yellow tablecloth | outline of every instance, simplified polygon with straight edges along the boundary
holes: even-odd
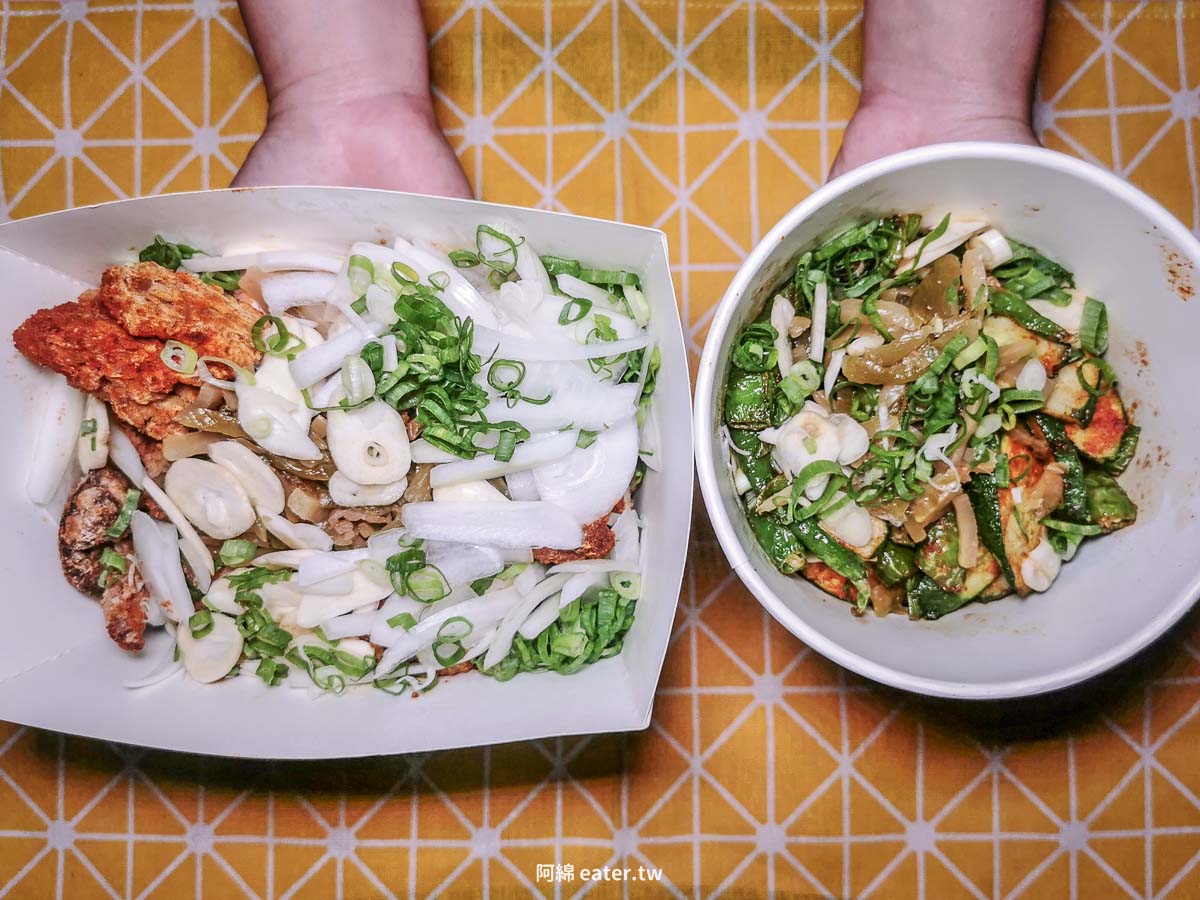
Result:
[[[21,898],[164,897],[359,898],[401,896],[647,896],[1177,898],[1200,897],[1200,634],[1195,616],[1146,661],[1086,693],[1023,705],[1003,718],[897,695],[848,675],[801,646],[767,617],[733,577],[699,513],[694,548],[651,729],[639,735],[557,740],[435,755],[309,765],[237,763],[158,753],[0,725],[0,894]],[[427,1],[440,115],[479,194],[498,201],[538,205],[659,226],[668,233],[691,350],[698,353],[713,306],[740,259],[774,220],[821,181],[856,101],[861,35],[858,3],[625,0]],[[130,195],[225,185],[261,127],[266,107],[256,69],[232,2],[12,2],[0,13],[0,215],[13,217]],[[1105,3],[1082,0],[1053,6],[1038,102],[1038,124],[1046,144],[1113,168],[1156,196],[1192,228],[1200,228],[1197,147],[1200,142],[1200,2]],[[582,869],[609,865],[663,869],[661,884],[584,883]],[[537,881],[538,863],[573,867],[572,881]]]

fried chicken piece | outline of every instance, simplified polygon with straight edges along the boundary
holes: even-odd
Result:
[[[82,593],[97,597],[103,593],[99,583],[103,568],[100,560],[103,548],[99,547],[85,550],[70,550],[60,546],[60,561],[64,576],[68,583]]]
[[[357,548],[366,546],[366,539],[375,533],[392,526],[399,517],[402,504],[394,504],[389,506],[377,507],[334,507],[323,524],[325,531],[331,536],[334,546],[338,548]]]
[[[213,356],[223,358],[245,367],[253,366],[260,356],[252,344],[251,331],[260,314],[216,287],[205,283],[191,273],[170,270],[152,262],[141,262],[133,265],[109,267],[103,274],[99,291],[100,300],[107,312],[133,337],[180,341],[193,348],[199,356]]]
[[[156,440],[185,430],[174,418],[196,399],[199,379],[172,371],[160,358],[167,339],[181,341],[202,356],[217,356],[251,368],[259,358],[250,335],[258,314],[251,308],[189,274],[171,271],[151,262],[129,266],[112,267],[105,272],[99,290],[85,292],[78,300],[34,313],[12,334],[17,349],[33,362],[65,375],[72,386],[102,397],[120,419]]]
[[[60,560],[65,579],[79,591],[98,597],[102,592],[99,582],[102,571],[100,559],[104,547],[112,541],[105,533],[116,520],[124,503],[129,484],[123,475],[111,466],[92,471],[82,479],[68,498],[60,521],[59,536]]]
[[[100,604],[109,636],[121,649],[133,652],[140,651],[144,646],[144,636],[147,624],[147,605],[150,599],[149,594],[137,569],[131,562],[123,576],[113,572],[113,581],[104,589]],[[120,542],[115,549],[128,559],[132,554],[132,548],[128,542]]]
[[[81,480],[67,500],[60,523],[59,544],[62,551],[78,551],[92,549],[112,541],[105,533],[116,520],[124,504],[129,487],[129,483],[125,476],[113,467],[104,467],[90,472]]]
[[[100,301],[98,291],[87,291],[76,301],[37,311],[13,332],[16,348],[31,361],[65,375],[72,386],[84,391],[105,393],[101,389],[114,383],[122,386],[117,395],[133,404],[146,404],[167,396],[182,379],[181,375],[168,368],[159,357],[165,342],[132,337],[108,313]]]
[[[138,454],[145,469],[150,477],[156,479],[165,474],[169,464],[164,456],[162,442],[151,438],[131,427],[120,425],[121,429],[130,440]],[[148,511],[156,518],[163,518],[156,504],[147,501]],[[145,497],[144,502],[149,500]]]
[[[538,548],[533,551],[534,560],[548,566],[570,561],[605,558],[614,548],[616,539],[612,529],[607,525],[607,514],[583,527],[583,544],[574,550],[560,550],[548,548]]]

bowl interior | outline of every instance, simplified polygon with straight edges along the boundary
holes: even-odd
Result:
[[[996,697],[1035,693],[1074,683],[1115,664],[1152,640],[1185,612],[1200,586],[1195,548],[1200,545],[1200,393],[1190,375],[1197,372],[1193,339],[1200,334],[1200,300],[1188,300],[1200,250],[1186,229],[1145,196],[1104,172],[1049,151],[986,145],[948,145],[892,157],[828,186],[798,207],[765,239],[735,279],[714,320],[698,381],[697,412],[700,480],[723,547],[746,584],[785,626],[825,655],[869,677],[907,689],[944,696]],[[796,254],[851,219],[885,211],[948,211],[987,219],[1007,234],[1035,246],[1073,270],[1079,287],[1108,304],[1111,339],[1107,358],[1118,374],[1122,396],[1143,431],[1136,461],[1120,480],[1140,508],[1135,526],[1084,545],[1047,594],[974,605],[936,622],[913,622],[902,616],[854,618],[847,607],[804,581],[779,574],[756,545],[737,502],[718,428],[731,335],[756,313]]]

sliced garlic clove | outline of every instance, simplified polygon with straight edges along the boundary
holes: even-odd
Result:
[[[294,550],[311,550],[328,551],[332,549],[332,538],[323,530],[317,526],[301,523],[293,523],[280,515],[267,515],[262,517],[263,524],[270,533]]]
[[[251,450],[236,441],[223,441],[209,445],[208,452],[209,459],[229,472],[241,485],[248,495],[255,510],[260,514],[277,515],[283,512],[285,499],[282,483],[269,464]]]
[[[330,453],[337,468],[349,479],[363,485],[377,485],[394,483],[406,476],[411,464],[411,452],[405,424],[400,414],[384,401],[376,400],[357,410],[348,411],[334,410],[327,415],[327,440]]]
[[[394,504],[401,499],[407,487],[407,477],[392,483],[365,485],[354,482],[339,470],[329,479],[328,490],[330,497],[336,505],[347,507],[382,506]]]
[[[239,482],[230,472],[214,463],[195,458],[185,458],[172,464],[167,472],[164,485],[166,493],[191,523],[211,537],[225,539],[237,537],[253,525],[256,516],[248,495]]]
[[[194,638],[185,623],[176,632],[178,646],[185,670],[195,680],[202,683],[211,683],[223,679],[237,663],[241,656],[244,642],[233,618],[215,611],[212,615],[213,625],[211,631],[201,638]]]

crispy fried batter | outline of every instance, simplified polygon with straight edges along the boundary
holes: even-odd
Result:
[[[393,504],[389,506],[377,507],[334,507],[323,524],[324,529],[331,536],[334,546],[338,548],[356,548],[366,546],[366,539],[373,534],[392,526],[399,518],[402,504]]]
[[[199,355],[221,357],[242,366],[253,366],[259,355],[252,345],[251,330],[259,316],[256,312],[228,296],[219,288],[206,284],[190,273],[170,270],[151,262],[143,262],[132,265],[111,267],[104,272],[99,290],[100,300],[107,312],[132,336],[180,341],[192,347]]]
[[[74,387],[96,394],[110,404],[116,416],[154,439],[185,431],[173,418],[196,398],[198,379],[172,371],[160,358],[167,339],[188,343],[200,356],[218,356],[244,366],[254,366],[259,354],[252,348],[251,329],[257,317],[253,309],[186,273],[173,272],[150,262],[111,268],[104,273],[100,290],[83,293],[79,300],[35,312],[12,334],[18,350],[33,362],[63,374]]]
[[[615,535],[607,523],[608,514],[583,527],[583,544],[574,550],[559,550],[548,548],[538,548],[533,551],[533,556],[536,561],[545,565],[556,565],[560,563],[584,559],[599,559],[607,557],[615,545]]]
[[[68,583],[82,593],[97,597],[103,592],[99,585],[99,581],[103,568],[100,561],[102,546],[84,550],[70,550],[60,546],[60,560],[64,576]]]
[[[134,446],[149,476],[156,479],[165,474],[169,464],[163,454],[162,442],[151,438],[131,427],[119,425]],[[157,518],[162,518],[156,504],[152,506],[148,503],[148,511]]]
[[[165,342],[132,337],[108,314],[99,299],[99,291],[87,291],[76,301],[37,311],[15,330],[13,337],[17,349],[34,363],[50,368],[66,376],[72,386],[92,393],[113,382],[121,385],[120,396],[135,404],[148,403],[168,395],[182,378],[164,364],[159,356]]]
[[[135,566],[130,564],[125,575],[114,580],[104,591],[100,603],[108,634],[122,649],[133,652],[140,651],[144,645],[144,635],[147,624],[147,606],[149,594]],[[132,554],[132,548],[127,541],[116,545],[117,550],[128,559]]]

